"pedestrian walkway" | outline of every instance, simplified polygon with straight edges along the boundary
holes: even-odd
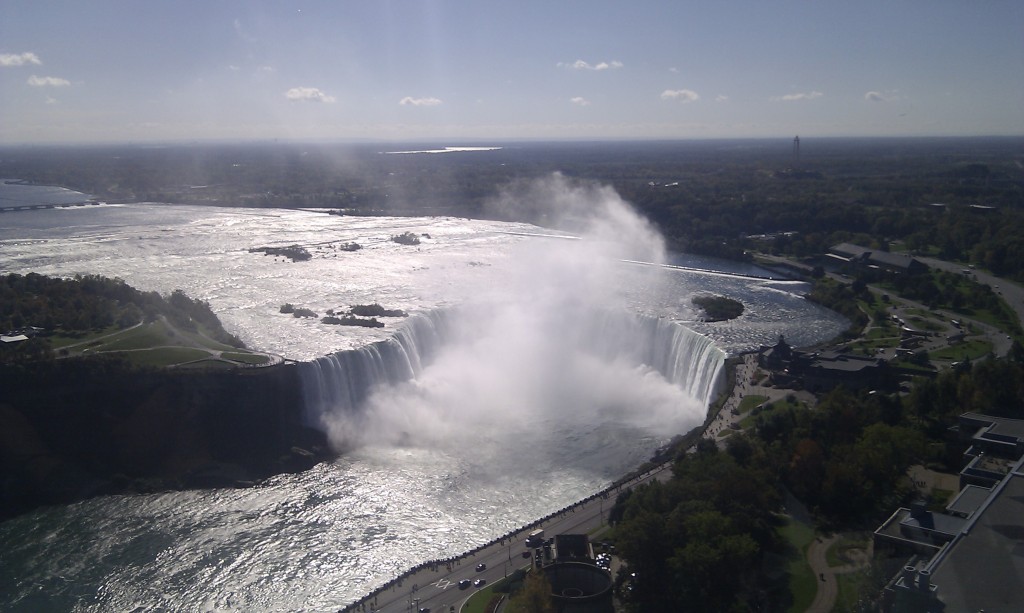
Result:
[[[718,414],[705,430],[704,437],[716,441],[720,447],[724,446],[729,431],[736,429],[731,424],[737,424],[747,415],[739,413],[739,407],[745,396],[764,396],[766,403],[782,400],[790,395],[794,395],[801,401],[813,407],[816,402],[815,397],[808,392],[773,387],[760,384],[758,380],[760,371],[756,353],[743,354],[741,361],[735,366],[735,383],[729,395]]]
[[[841,535],[834,535],[827,537],[818,537],[809,546],[807,552],[807,561],[815,576],[819,579],[817,592],[814,600],[808,608],[806,613],[828,613],[834,609],[838,592],[838,575],[852,573],[863,569],[868,566],[871,556],[871,545],[870,540],[867,550],[862,553],[855,562],[841,566],[833,567],[829,566],[827,559],[827,553],[830,547],[841,539]]]

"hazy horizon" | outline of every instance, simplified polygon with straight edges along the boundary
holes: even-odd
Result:
[[[807,137],[962,136],[1024,135],[1024,42],[1019,33],[1024,4],[1002,1],[985,3],[929,2],[836,4],[795,1],[767,4],[744,0],[726,4],[577,2],[486,5],[459,0],[401,3],[382,1],[276,3],[228,1],[145,4],[106,0],[81,4],[11,0],[0,7],[0,144],[102,144],[207,141],[326,140],[391,142],[576,141]]]

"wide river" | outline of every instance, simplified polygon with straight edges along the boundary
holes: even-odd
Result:
[[[430,426],[423,439],[370,440],[341,459],[300,474],[276,477],[251,488],[103,497],[25,514],[0,524],[0,610],[165,611],[337,610],[421,561],[455,555],[592,494],[645,460],[661,443],[701,422],[709,399],[688,397],[639,364],[552,363],[538,368],[535,350],[561,359],[560,349],[543,346],[553,320],[535,318],[533,310],[573,309],[590,302],[675,321],[707,336],[727,355],[774,343],[780,334],[799,347],[827,340],[845,328],[845,320],[800,298],[806,285],[621,262],[640,259],[634,252],[525,225],[450,218],[339,217],[316,212],[135,204],[2,213],[0,272],[118,276],[139,289],[169,292],[178,288],[209,303],[227,327],[252,347],[302,362],[389,337],[402,322],[389,320],[382,329],[342,328],[278,313],[285,301],[318,312],[376,302],[388,308],[420,313],[482,297],[494,305],[511,305],[499,342],[440,358],[445,365],[406,390],[391,390],[375,403],[420,413],[399,417]],[[727,295],[743,302],[747,311],[737,320],[720,323],[701,323],[689,300],[698,293]],[[251,248],[294,245],[309,248],[313,258],[302,263],[251,252]],[[671,263],[737,273],[732,264],[674,256]],[[610,264],[581,249],[584,242],[616,256]],[[400,245],[389,238],[410,231],[421,239],[418,246]],[[526,386],[521,403],[547,407],[534,413],[507,399]],[[537,376],[546,377],[557,364],[550,386],[531,387]],[[468,402],[452,386],[475,390]],[[339,247],[354,241],[363,249],[345,252]],[[477,368],[494,355],[496,368]],[[589,406],[613,398],[597,412]],[[543,329],[518,333],[539,322]]]

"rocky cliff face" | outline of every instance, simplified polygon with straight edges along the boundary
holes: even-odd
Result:
[[[331,456],[323,434],[302,424],[303,401],[296,366],[286,365],[269,368],[205,372],[159,370],[139,371],[118,360],[65,360],[0,369],[0,516],[10,516],[42,504],[63,503],[99,494],[192,488],[243,486],[278,473],[301,471]]]

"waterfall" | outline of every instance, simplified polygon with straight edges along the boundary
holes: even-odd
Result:
[[[359,417],[361,405],[377,386],[397,384],[417,377],[442,347],[456,332],[456,321],[466,314],[465,309],[443,309],[411,316],[390,339],[374,343],[358,349],[339,352],[300,365],[307,421],[314,427],[322,426],[323,418],[329,415]],[[618,311],[597,311],[594,316],[572,318],[563,324],[565,336],[557,341],[576,343],[581,349],[609,361],[616,360],[632,366],[647,366],[707,407],[720,390],[722,369],[726,355],[709,339],[672,320],[636,315]]]
[[[431,312],[410,316],[391,338],[356,349],[338,352],[300,365],[300,369],[307,422],[313,426],[319,426],[321,417],[328,414],[356,415],[359,407],[376,386],[399,383],[413,378],[421,373],[424,366],[428,364],[449,334],[449,324],[452,314],[450,310],[436,310]]]
[[[585,329],[585,338],[581,340],[589,349],[608,359],[622,359],[637,365],[643,364],[659,372],[666,380],[680,388],[691,397],[708,406],[720,391],[723,383],[720,375],[727,355],[708,338],[672,320],[619,312],[608,311],[592,319]]]

